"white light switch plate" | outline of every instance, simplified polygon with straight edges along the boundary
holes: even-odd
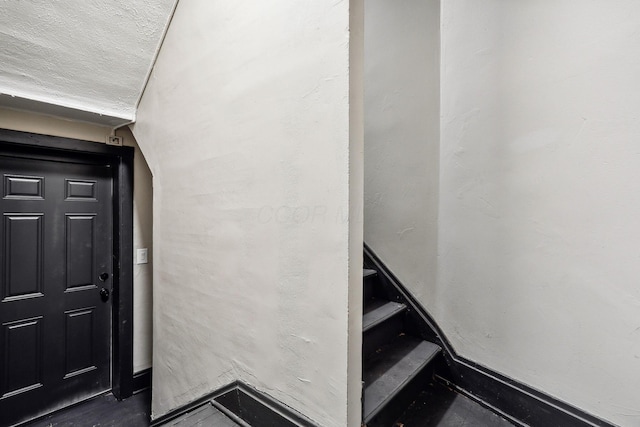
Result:
[[[146,248],[140,248],[142,249],[137,249],[136,254],[136,263],[139,264],[147,264],[148,262],[148,249]]]

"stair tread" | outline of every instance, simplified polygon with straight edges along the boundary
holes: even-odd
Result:
[[[363,269],[363,278],[364,278],[377,274],[377,271],[372,269],[365,269],[367,268]]]
[[[406,305],[394,302],[382,300],[370,300],[365,307],[363,317],[363,332],[368,330],[390,318],[402,312],[406,309]]]
[[[388,346],[365,362],[364,379],[365,384],[364,395],[364,422],[368,422],[379,413],[392,398],[413,378],[420,373],[439,352],[441,348],[436,344],[406,335],[401,335]]]

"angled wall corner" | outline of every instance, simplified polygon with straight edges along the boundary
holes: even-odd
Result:
[[[260,389],[324,426],[344,426],[359,417],[359,391],[347,390],[350,382],[360,384],[360,372],[351,356],[360,338],[348,336],[355,318],[349,318],[349,304],[356,310],[362,257],[361,238],[350,234],[352,208],[349,198],[362,196],[361,183],[350,181],[349,167],[361,167],[362,154],[350,158],[350,143],[361,148],[362,138],[351,131],[362,123],[350,120],[350,2],[266,4],[246,1],[227,3],[200,0],[179,3],[138,110],[132,129],[147,159],[154,178],[154,271],[153,415],[154,419],[237,379]],[[359,271],[357,280],[350,272],[349,256]]]

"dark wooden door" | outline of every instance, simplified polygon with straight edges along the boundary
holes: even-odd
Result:
[[[112,170],[108,165],[75,163],[61,159],[29,158],[0,155],[1,199],[0,254],[0,426],[11,425],[69,405],[110,389],[111,321],[111,298],[106,296],[112,287]]]

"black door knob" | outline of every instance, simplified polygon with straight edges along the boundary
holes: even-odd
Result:
[[[101,282],[105,282],[109,277],[109,274],[105,272],[99,275],[99,279]]]
[[[101,288],[100,293],[101,300],[106,303],[109,299],[110,294],[109,290],[105,288]]]

